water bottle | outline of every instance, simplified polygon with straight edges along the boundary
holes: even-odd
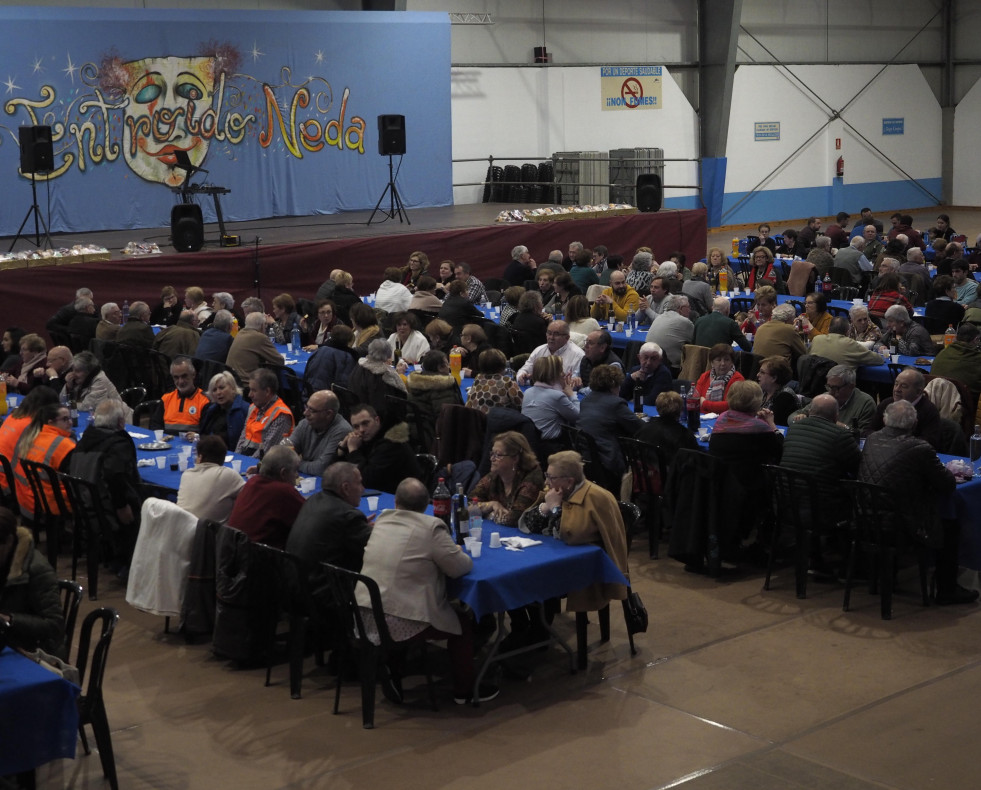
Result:
[[[482,530],[482,526],[483,518],[478,499],[471,497],[469,507],[469,530],[471,535],[482,534],[474,530]]]
[[[814,293],[823,293],[823,284],[820,276],[819,275],[815,279]]]
[[[432,496],[433,515],[442,520],[452,535],[451,523],[452,519],[451,498],[450,492],[443,477],[440,477]]]
[[[298,326],[294,324],[291,335],[291,341],[294,352],[299,352],[301,349],[301,340],[300,331]]]
[[[975,476],[981,476],[981,465],[976,465],[981,456],[981,425],[975,425],[974,432],[970,439],[970,453],[972,465],[975,465]]]
[[[274,345],[276,342],[276,336],[275,331],[272,325],[270,323],[267,333],[270,340]]]
[[[124,300],[121,311],[122,315],[122,323],[127,323],[129,316],[129,303],[127,299]]]

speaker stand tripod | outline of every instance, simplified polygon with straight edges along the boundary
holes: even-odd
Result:
[[[393,170],[393,155],[389,154],[389,161],[388,165],[389,173],[389,181],[386,187],[378,201],[367,223],[370,226],[384,199],[387,193],[389,196],[390,202],[388,211],[381,210],[387,219],[393,219],[397,215],[399,218],[400,224],[404,220],[407,224],[411,225],[407,212],[397,190],[394,179]]]
[[[17,242],[22,236],[23,229],[32,215],[34,215],[35,235],[35,246],[39,249],[53,249],[53,244],[51,240],[47,223],[42,215],[37,202],[36,180],[35,173],[31,171],[31,182],[33,202],[19,228],[7,252],[12,252]],[[44,230],[44,245],[42,248],[40,229],[42,226]]]

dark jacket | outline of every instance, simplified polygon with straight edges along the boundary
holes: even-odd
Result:
[[[353,571],[361,571],[365,546],[371,533],[371,527],[362,511],[348,503],[331,491],[321,491],[307,500],[297,516],[286,544],[286,551],[310,563],[326,562]]]
[[[40,648],[46,652],[65,659],[65,634],[56,574],[42,554],[35,549],[30,530],[24,527],[18,527],[15,553],[6,584],[0,591],[0,611],[13,617],[7,633],[8,644],[30,651]]]
[[[619,394],[627,401],[632,402],[635,388],[640,388],[644,405],[654,406],[657,396],[662,392],[670,390],[672,386],[672,376],[668,365],[662,362],[655,371],[653,375],[638,383],[634,381],[631,374],[639,370],[639,365],[634,366],[627,372]]]
[[[79,439],[73,455],[72,470],[81,470],[85,464],[82,455],[88,453],[96,453],[102,455],[102,481],[95,480],[92,482],[103,482],[109,494],[113,508],[118,509],[129,505],[133,508],[134,516],[138,517],[142,500],[140,495],[141,481],[137,465],[137,456],[134,442],[125,430],[108,429],[90,425]]]
[[[364,486],[389,493],[394,493],[399,483],[407,477],[420,477],[419,467],[412,449],[408,443],[409,435],[408,426],[404,421],[393,426],[370,442],[364,442],[355,452],[347,453],[342,447],[338,449],[337,460],[344,460],[356,464],[360,469]]]
[[[635,416],[630,406],[616,394],[605,392],[591,391],[580,404],[580,413],[577,427],[593,437],[600,452],[600,461],[605,469],[617,477],[621,476],[625,470],[625,462],[617,440],[619,436],[634,437],[643,423]]]
[[[942,449],[941,431],[941,419],[939,411],[925,392],[915,405],[917,415],[917,423],[913,430],[913,436],[925,440],[937,453]],[[869,431],[874,432],[884,428],[884,411],[894,400],[893,396],[881,400],[872,419]]]
[[[821,417],[809,416],[789,426],[782,450],[781,466],[810,475],[830,480],[854,477],[857,472],[860,455],[856,439],[850,431]]]
[[[463,401],[460,387],[453,376],[421,372],[414,372],[407,378],[408,401],[414,405],[414,417],[417,441],[416,446],[426,453],[434,452],[436,423],[444,404],[463,405]]]
[[[438,317],[450,324],[453,328],[458,330],[468,323],[481,323],[483,319],[483,313],[464,296],[449,295],[444,301],[443,305],[439,311]]]
[[[120,328],[116,337],[116,341],[123,344],[139,346],[145,348],[152,348],[154,341],[154,336],[153,331],[149,324],[134,317],[130,317]]]
[[[350,373],[357,365],[357,353],[353,350],[338,348],[328,345],[324,345],[317,349],[308,360],[304,374],[304,383],[313,392],[330,388],[333,383],[347,387]]]
[[[197,358],[214,361],[224,364],[233,339],[230,333],[212,327],[207,329],[202,333],[193,356]]]
[[[208,404],[202,411],[200,423],[200,431],[201,435],[217,434],[225,440],[227,448],[234,448],[237,444],[245,425],[249,406],[241,395],[237,395],[235,399],[226,411],[216,403]]]

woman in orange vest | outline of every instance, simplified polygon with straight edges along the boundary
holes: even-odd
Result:
[[[19,439],[28,426],[33,418],[43,406],[50,404],[57,404],[59,400],[58,394],[48,386],[38,386],[31,390],[19,406],[10,413],[0,426],[0,455],[7,459],[13,467],[15,448]],[[2,468],[0,468],[0,486],[7,495],[12,482],[8,481]]]
[[[71,415],[68,407],[57,403],[43,406],[33,418],[21,436],[15,448],[13,468],[19,505],[23,516],[29,519],[34,519],[35,497],[20,463],[21,459],[39,462],[61,471],[68,471],[69,454],[75,447],[75,442],[71,437]],[[49,481],[42,481],[42,487],[46,499],[54,511],[58,506]]]

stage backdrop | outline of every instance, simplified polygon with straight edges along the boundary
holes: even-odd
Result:
[[[30,181],[19,172],[18,126],[50,125],[55,159],[50,174],[37,176],[38,201],[54,232],[167,226],[175,197],[170,189],[183,183],[186,171],[175,168],[176,152],[185,150],[192,164],[209,171],[193,175],[191,183],[208,183],[232,190],[221,202],[227,220],[328,213],[373,207],[388,183],[388,158],[379,154],[377,115],[405,115],[407,152],[397,178],[399,193],[408,207],[451,204],[450,29],[446,14],[366,12],[273,12],[117,9],[1,8],[4,45],[0,54],[0,92],[4,98],[0,125],[0,235],[13,235],[32,204]],[[210,200],[201,201],[207,222],[214,218]]]

